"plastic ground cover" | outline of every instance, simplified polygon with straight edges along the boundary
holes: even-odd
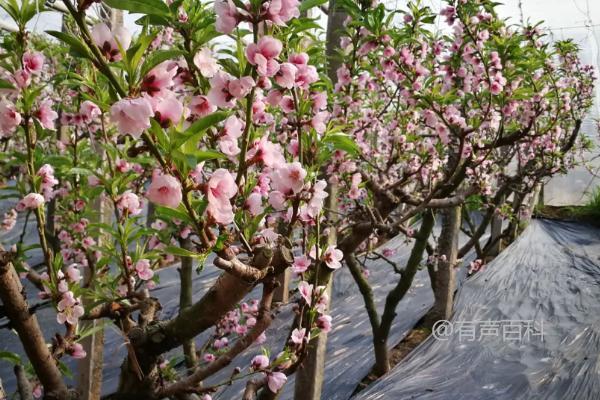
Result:
[[[486,270],[466,282],[459,291],[454,315],[451,321],[454,331],[444,340],[429,338],[385,377],[354,398],[362,400],[392,399],[397,400],[479,400],[483,399],[506,400],[532,399],[583,400],[600,399],[600,230],[579,224],[538,220],[532,222],[520,238],[489,265]],[[519,337],[502,334],[480,335],[473,342],[463,329],[471,323],[479,326],[488,321],[520,321],[535,321],[536,329],[527,341],[524,333],[521,340],[512,340]]]
[[[345,266],[335,274],[332,295],[332,311],[334,329],[329,335],[323,399],[348,399],[358,383],[368,372],[374,361],[371,348],[371,331],[363,301],[348,270]],[[420,271],[415,278],[413,286],[398,308],[398,316],[395,321],[390,338],[390,345],[399,342],[432,304],[433,299],[426,270]],[[109,323],[105,332],[104,376],[103,393],[108,394],[115,390],[118,383],[119,367],[126,354],[123,339],[114,327]],[[160,271],[160,285],[150,294],[159,299],[163,307],[162,318],[169,318],[177,314],[178,308],[179,277],[176,265]],[[398,278],[391,266],[380,260],[368,262],[370,274],[369,280],[373,286],[379,309],[383,308],[383,297],[393,286]],[[280,313],[267,332],[267,342],[263,345],[278,353],[282,348],[292,320],[290,306],[281,307]],[[203,272],[194,275],[194,300],[198,300],[208,289],[221,272],[212,266],[209,259]],[[209,380],[207,384],[219,382],[227,378],[235,366],[247,368],[252,357],[261,352],[260,346],[253,346],[234,360],[231,366]],[[35,312],[47,339],[60,330],[54,312],[47,308],[40,308]],[[0,329],[0,349],[25,355],[16,334],[8,329]],[[384,246],[397,251],[391,259],[400,263],[407,259],[410,248],[397,237]],[[0,360],[0,376],[8,393],[14,390],[15,382],[11,364]],[[240,381],[225,390],[220,399],[240,397],[244,382]],[[291,376],[280,399],[293,399],[294,376]],[[38,302],[35,288],[24,281],[31,306]],[[197,337],[197,342],[200,346],[209,337],[212,329]],[[76,372],[76,363],[66,357],[65,361],[72,371]],[[249,295],[248,299],[260,297],[259,288]],[[7,322],[6,318],[1,318],[0,325]],[[15,230],[22,228],[22,220],[20,222]],[[30,230],[35,230],[34,225],[30,222]],[[175,350],[170,356],[178,354]]]

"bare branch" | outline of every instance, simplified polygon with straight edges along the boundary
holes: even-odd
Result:
[[[262,270],[252,267],[235,258],[229,261],[218,257],[214,260],[214,265],[218,268],[223,270],[245,281],[250,283],[259,281],[265,277],[268,273],[272,271],[272,268],[266,268]]]

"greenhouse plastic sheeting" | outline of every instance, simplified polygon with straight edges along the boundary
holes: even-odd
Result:
[[[561,222],[533,221],[520,238],[489,265],[487,269],[464,284],[459,292],[454,315],[446,329],[447,336],[428,339],[383,379],[357,396],[361,400],[395,399],[450,400],[517,400],[521,399],[598,400],[600,392],[600,230],[583,225]],[[482,336],[480,327],[489,326],[490,321],[500,323],[501,332],[487,331]],[[468,332],[473,325],[479,333],[474,341]],[[525,334],[525,327],[531,322],[534,327],[529,336]],[[521,328],[514,328],[522,320]]]

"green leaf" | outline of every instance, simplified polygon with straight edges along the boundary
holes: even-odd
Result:
[[[73,375],[71,371],[67,365],[60,361],[58,361],[58,367],[61,373],[68,378],[71,379],[73,378]]]
[[[199,258],[203,258],[206,256],[203,254],[201,254],[193,252],[177,246],[167,246],[165,250],[167,253],[178,256],[182,257]]]
[[[164,130],[156,120],[157,119],[151,119],[151,125],[150,132],[155,135],[158,141],[158,142],[163,149],[168,149],[168,148],[170,141],[169,136],[166,135]]]
[[[230,114],[226,112],[216,112],[209,115],[194,122],[188,129],[181,133],[177,135],[173,142],[173,148],[177,148],[182,146],[185,143],[194,138],[197,141],[199,141],[203,135],[204,131],[210,127],[215,125],[224,120]]]
[[[86,45],[79,39],[73,36],[63,32],[50,30],[45,32],[58,39],[66,44],[70,46],[71,50],[77,55],[87,58],[91,58],[90,53]]]
[[[21,359],[19,355],[18,354],[7,351],[0,351],[0,360],[5,360],[17,365],[21,364]]]
[[[180,220],[184,222],[190,222],[190,218],[186,212],[180,209],[175,209],[167,207],[161,206],[156,205],[155,211],[157,215],[160,219],[169,220],[176,219]]]
[[[358,146],[352,138],[345,134],[340,132],[327,134],[323,139],[323,142],[333,145],[334,149],[342,150],[350,154],[355,156],[359,154],[360,150]]]
[[[2,79],[0,79],[0,89],[15,89],[14,85],[7,81]]]
[[[126,10],[132,13],[137,13],[149,15],[168,16],[170,11],[167,5],[162,0],[104,0],[104,2],[111,7],[122,10]]]
[[[75,168],[72,168],[65,174],[70,175],[76,175],[89,176],[95,174],[91,170],[83,168],[73,167]]]
[[[136,45],[131,47],[126,51],[127,55],[127,59],[129,60],[131,66],[136,69],[140,62],[144,54],[151,44],[157,34],[156,32],[151,34],[145,35],[141,35],[137,41]]]
[[[213,126],[224,120],[224,119],[228,117],[229,113],[225,112],[216,112],[209,115],[194,122],[184,133],[185,136],[191,136],[197,133],[205,130],[212,126]]]
[[[104,330],[104,328],[108,325],[108,321],[103,321],[105,322],[101,322],[96,325],[91,325],[91,328],[87,329],[81,329],[79,332],[78,337],[79,335],[78,341],[80,341],[85,338],[97,332]]]
[[[184,154],[190,156],[194,157],[196,164],[205,161],[217,159],[227,159],[226,155],[220,152],[213,150],[195,150],[191,151],[183,151]]]
[[[40,12],[45,11],[44,1],[40,0],[36,0],[32,1],[25,1],[22,3],[21,18],[21,23],[25,24],[29,21],[36,15]]]
[[[20,23],[20,14],[18,4],[17,5],[15,1],[1,1],[0,3],[0,7],[2,7],[10,16],[16,23]]]
[[[300,12],[303,12],[308,10],[314,7],[320,6],[321,5],[327,3],[328,0],[305,0],[300,4],[299,8]]]
[[[166,16],[154,15],[146,15],[135,21],[135,25],[144,26],[148,25],[155,26],[168,26],[171,24]]]

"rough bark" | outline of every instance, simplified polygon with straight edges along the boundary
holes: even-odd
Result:
[[[158,386],[160,379],[157,368],[157,362],[160,355],[185,343],[216,324],[225,314],[236,307],[258,282],[253,282],[242,279],[226,272],[220,276],[212,287],[200,300],[181,312],[178,316],[168,321],[153,322],[144,327],[139,326],[131,329],[128,336],[131,344],[128,355],[121,368],[121,377],[117,393],[111,398],[116,399],[146,400],[154,396],[153,390]],[[260,252],[255,254],[252,265],[261,271],[271,267],[275,273],[282,271],[294,262],[291,250],[281,243],[268,258],[268,263],[262,261],[264,257]]]
[[[457,262],[458,246],[458,237],[460,232],[461,220],[461,208],[457,206],[441,211],[442,227],[438,243],[438,256],[440,257],[437,263],[437,270],[434,275],[435,283],[434,299],[434,304],[432,308],[425,317],[425,326],[432,326],[436,321],[449,319],[451,315],[453,307],[453,300],[455,288],[455,266]]]
[[[12,327],[17,333],[28,357],[45,391],[44,399],[53,400],[63,400],[70,396],[57,365],[48,348],[35,315],[30,314],[28,305],[25,299],[22,286],[11,262],[11,254],[0,248],[0,299],[5,308],[6,315],[10,321]]]

